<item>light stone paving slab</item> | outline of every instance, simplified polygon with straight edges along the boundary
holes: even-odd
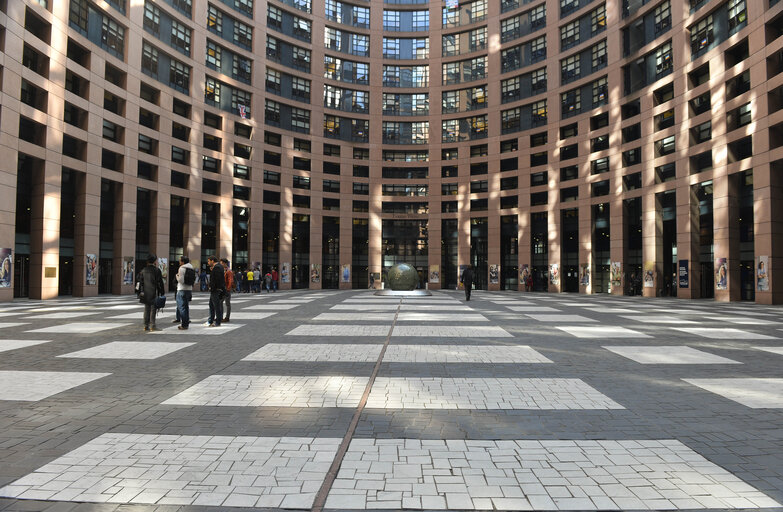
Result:
[[[131,304],[122,304],[104,307],[101,309],[114,310],[128,310],[141,309],[143,312],[143,305],[139,303],[135,303]]]
[[[537,510],[601,510],[722,508],[731,509],[780,507],[777,502],[676,440],[573,441],[545,440],[474,441],[470,440],[353,439],[326,502],[326,508],[362,510],[371,508]]]
[[[628,315],[621,315],[621,318],[642,323],[663,324],[690,325],[698,322],[670,316],[642,314],[632,316]]]
[[[740,362],[705,352],[686,346],[604,346],[603,348],[622,356],[642,364],[743,364]]]
[[[710,328],[688,327],[679,328],[674,326],[673,329],[706,338],[715,339],[726,339],[730,340],[743,339],[779,339],[772,336],[731,328]]]
[[[470,306],[457,304],[448,304],[446,303],[437,305],[433,304],[417,304],[408,302],[403,304],[399,307],[401,311],[411,311],[415,312],[420,311],[444,311],[448,312],[459,311],[475,311]]]
[[[384,303],[372,304],[356,303],[357,304],[348,303],[350,304],[343,303],[334,305],[330,308],[331,310],[348,311],[396,311],[400,306],[396,303],[390,304]]]
[[[0,490],[0,496],[15,498],[83,502],[176,505],[187,505],[288,508],[310,508],[340,443],[338,438],[252,437],[154,435],[106,433]]]
[[[530,313],[535,313],[556,312],[561,311],[553,307],[547,306],[505,306],[510,310],[515,312]]]
[[[551,323],[582,323],[597,322],[593,319],[579,315],[567,314],[526,314],[527,317],[540,322]]]
[[[58,312],[50,313],[38,314],[31,316],[24,317],[24,319],[31,320],[55,320],[70,319],[93,315],[99,314],[101,311],[92,311],[88,312],[82,311],[74,311],[70,312]]]
[[[322,313],[313,318],[314,321],[383,321],[392,322],[395,316],[395,312],[374,312],[352,313],[328,313]]]
[[[27,310],[31,313],[44,313],[62,311],[83,311],[88,309],[92,309],[90,305],[84,304],[86,305],[43,305],[45,306]]]
[[[298,407],[309,408],[338,407],[357,407],[369,380],[367,377],[329,376],[263,376],[241,375],[212,375],[162,403],[166,405],[264,407]]]
[[[537,410],[596,409],[624,409],[624,407],[599,392],[579,379],[543,378],[437,378],[377,377],[365,407],[387,409],[454,409],[477,410],[512,410],[533,409]]]
[[[514,336],[499,326],[411,326],[395,325],[392,336],[395,337],[491,337],[495,338],[500,337],[512,337]]]
[[[191,322],[187,330],[179,330],[177,325],[171,326],[159,331],[152,332],[153,335],[168,335],[189,336],[198,335],[219,336],[235,330],[245,326],[243,324],[227,323],[223,323],[219,326],[213,327],[209,327],[201,323]],[[230,337],[225,340],[230,342]]]
[[[382,348],[381,344],[368,345],[363,344],[284,344],[270,343],[245,357],[241,361],[290,361],[335,362],[376,362]]]
[[[35,329],[25,332],[40,333],[74,334],[85,333],[83,334],[94,333],[124,327],[132,324],[126,323],[98,322],[74,322],[43,328]]]
[[[267,303],[263,304],[256,304],[249,306],[244,307],[242,311],[268,310],[289,310],[298,307],[298,304],[280,304]]]
[[[490,320],[480,313],[447,313],[425,312],[401,311],[397,318],[398,322],[486,322]]]
[[[498,300],[490,300],[492,303],[505,306],[513,305],[524,306],[528,306],[535,305],[535,302],[531,301],[522,300],[504,299]]]
[[[555,326],[559,329],[578,338],[585,338],[589,339],[596,338],[650,338],[651,336],[637,331],[617,326]]]
[[[56,356],[62,358],[108,359],[130,359],[149,360],[156,359],[193,345],[195,343],[181,343],[151,342],[147,341],[141,342],[125,342],[115,341],[87,349]]]
[[[138,311],[130,313],[126,313],[118,315],[112,316],[107,317],[107,319],[114,320],[132,320],[143,321],[143,309]],[[167,308],[158,311],[156,317],[156,321],[159,321],[161,319],[174,318],[175,315],[174,310],[177,308]]]
[[[67,390],[112,374],[109,373],[62,372],[40,371],[0,371],[0,400],[33,401],[38,401]]]
[[[686,382],[751,408],[783,408],[783,379],[779,378],[715,378],[713,379],[682,379]]]
[[[25,325],[29,325],[29,323],[25,322],[0,322],[0,329],[5,328],[9,328],[21,326]]]
[[[277,314],[277,312],[244,312],[244,310],[238,311],[234,310],[231,314],[231,321],[240,320],[262,320],[273,316]]]
[[[270,304],[280,305],[283,304],[290,304],[297,305],[306,304],[311,302],[316,299],[283,299],[281,300],[275,300],[270,302]]]
[[[728,322],[732,324],[741,325],[757,326],[760,325],[772,325],[780,323],[776,321],[751,317],[733,317],[720,315],[722,316],[706,317],[703,318],[704,321],[719,322]]]
[[[51,342],[53,340],[30,340],[8,339],[0,339],[0,352],[4,352],[18,349],[25,348],[37,345]]]
[[[327,324],[320,324],[316,325],[299,325],[285,335],[308,336],[331,336],[354,337],[384,337],[388,335],[391,325],[349,325]]]
[[[754,348],[754,349],[768,352],[780,355],[783,355],[783,346],[773,347],[765,347],[757,346],[752,348]]]
[[[583,309],[596,313],[611,314],[639,314],[639,312],[635,310],[623,308],[615,308],[611,307],[607,308],[599,307],[587,307]]]
[[[528,346],[497,346],[475,345],[408,345],[392,344],[387,347],[383,361],[388,363],[392,362],[405,363],[472,363],[485,364],[508,363],[552,363],[552,361]]]

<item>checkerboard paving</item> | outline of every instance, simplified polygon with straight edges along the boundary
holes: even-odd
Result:
[[[288,304],[266,303],[261,304],[256,304],[249,306],[243,308],[244,311],[267,310],[280,310],[280,311],[293,309],[299,306],[298,304]]]
[[[402,322],[485,322],[489,321],[486,317],[478,313],[449,313],[401,311],[398,316],[397,321]]]
[[[757,346],[752,348],[768,352],[775,354],[783,355],[783,346],[769,347],[765,347]]]
[[[579,315],[565,314],[526,314],[526,316],[539,322],[558,323],[586,323],[597,322],[593,319]]]
[[[693,385],[744,405],[750,408],[783,408],[783,379],[779,378],[718,378],[696,379],[682,379]]]
[[[676,440],[577,441],[535,440],[484,441],[476,440],[353,439],[326,502],[326,508],[347,509],[400,509],[525,510],[604,510],[738,508],[779,507],[778,503]]]
[[[58,500],[84,502],[255,507],[310,508],[341,440],[337,438],[249,437],[161,435],[109,433],[100,436],[0,490],[0,496],[45,500]]]
[[[330,324],[308,325],[299,325],[285,335],[300,336],[326,336],[357,337],[384,337],[388,335],[391,325],[391,321],[388,325],[342,325]]]
[[[193,345],[195,343],[175,343],[142,341],[144,342],[125,342],[115,341],[87,349],[60,355],[57,357],[66,358],[105,359],[140,359],[145,360],[156,359]]]
[[[24,322],[0,322],[0,329],[7,328],[11,328],[25,325],[29,325],[28,323]]]
[[[480,337],[482,338],[489,337],[495,338],[502,337],[510,338],[514,336],[498,326],[417,326],[395,325],[392,336],[397,337]]]
[[[449,378],[377,377],[367,401],[367,408],[402,409],[410,408],[425,409],[449,409],[512,410],[529,409],[546,410],[569,409],[624,409],[621,405],[610,399],[579,379],[539,378]]]
[[[3,352],[25,348],[45,343],[51,342],[53,340],[32,340],[10,339],[0,339],[0,352]]]
[[[381,344],[366,345],[352,344],[342,344],[338,345],[328,344],[288,344],[270,343],[245,357],[241,361],[294,361],[333,362],[375,362],[378,358],[382,348]]]
[[[25,332],[38,333],[69,334],[88,334],[124,327],[132,324],[124,323],[102,322],[74,322],[30,330]]]
[[[248,312],[250,313],[232,311],[230,319],[232,321],[241,320],[245,321],[248,320],[262,320],[268,318],[277,314],[276,312]]]
[[[725,339],[729,340],[744,339],[750,340],[755,339],[778,339],[772,336],[737,329],[721,327],[722,328],[711,328],[691,327],[675,328],[676,330],[701,337],[713,339]]]
[[[392,344],[386,350],[383,361],[389,363],[393,362],[408,363],[465,363],[488,364],[521,363],[552,363],[552,361],[528,346],[499,346],[477,345],[412,345]]]
[[[179,330],[178,325],[174,325],[161,330],[152,332],[153,335],[166,335],[189,336],[200,335],[217,336],[221,336],[232,331],[242,328],[245,324],[223,323],[219,326],[210,327],[201,323],[191,321],[191,322],[187,330]]]
[[[390,325],[395,316],[395,312],[364,312],[362,313],[321,313],[312,319],[315,321],[364,321],[389,322]]]
[[[621,318],[635,322],[657,324],[691,325],[698,323],[694,321],[667,315],[659,315],[639,314],[634,316],[626,315],[621,315]]]
[[[603,348],[622,356],[642,364],[743,364],[737,361],[705,352],[686,346],[636,346],[604,346]]]
[[[651,336],[637,331],[617,326],[556,326],[556,328],[578,338],[650,338]]]
[[[554,312],[558,312],[559,310],[553,307],[545,306],[505,306],[510,310],[515,312],[528,313],[537,313]]]
[[[99,311],[71,311],[69,312],[39,313],[31,316],[23,317],[27,320],[63,320],[94,315],[99,314]]]
[[[111,375],[110,373],[68,372],[40,371],[0,371],[0,400],[33,401],[38,401],[89,382]]]
[[[264,407],[356,407],[365,389],[369,379],[365,377],[325,376],[273,376],[229,375],[212,375],[162,403],[166,405]]]

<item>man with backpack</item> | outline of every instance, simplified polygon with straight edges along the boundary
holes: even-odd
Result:
[[[162,276],[162,272],[157,265],[157,256],[150,254],[147,259],[147,264],[137,276],[136,291],[140,301],[145,306],[143,319],[144,323],[144,331],[158,331],[156,324],[156,316],[157,312],[156,299],[161,296],[165,296],[165,287]]]
[[[234,274],[230,267],[228,260],[223,257],[220,261],[224,268],[225,287],[224,300],[225,308],[224,306],[225,316],[222,320],[224,322],[230,322],[231,306],[231,295],[235,285],[235,281]]]
[[[192,299],[192,290],[196,280],[196,272],[187,256],[180,257],[180,266],[176,275],[177,287],[176,297],[177,309],[177,320],[182,324],[177,328],[180,330],[187,330],[190,322],[189,307],[189,303]]]

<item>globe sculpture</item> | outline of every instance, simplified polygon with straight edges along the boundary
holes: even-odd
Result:
[[[392,266],[389,270],[387,276],[387,281],[391,290],[398,291],[410,291],[415,289],[419,280],[418,272],[413,266],[407,263],[399,263]]]

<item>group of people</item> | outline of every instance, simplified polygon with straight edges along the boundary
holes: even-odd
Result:
[[[179,259],[179,267],[175,277],[177,285],[176,298],[176,316],[172,323],[179,323],[178,330],[187,330],[191,322],[189,304],[192,300],[193,286],[199,287],[203,291],[209,291],[209,317],[204,325],[208,327],[218,327],[224,322],[230,322],[232,293],[243,291],[247,293],[253,292],[260,293],[262,280],[268,293],[277,290],[278,275],[276,269],[266,273],[262,278],[261,271],[257,268],[245,271],[239,269],[236,274],[231,270],[229,261],[224,258],[219,259],[214,256],[207,257],[207,267],[197,274],[188,257],[184,256]],[[157,312],[165,303],[166,288],[161,271],[157,264],[157,256],[150,254],[147,259],[147,264],[137,276],[136,283],[136,292],[141,303],[145,306],[143,319],[145,331],[158,331],[156,323]]]

